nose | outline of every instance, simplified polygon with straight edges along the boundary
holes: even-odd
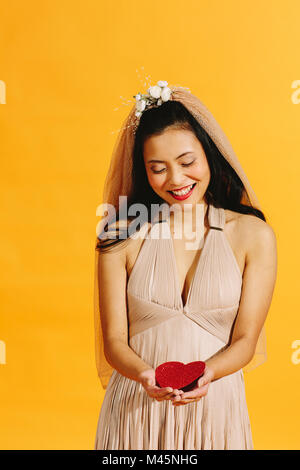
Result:
[[[182,171],[178,169],[175,169],[170,171],[169,186],[172,187],[179,187],[184,186],[183,175]]]

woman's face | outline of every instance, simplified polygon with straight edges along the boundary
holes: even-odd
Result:
[[[148,179],[150,185],[155,192],[170,205],[175,203],[180,205],[202,203],[204,202],[204,195],[210,182],[210,170],[205,153],[201,144],[193,132],[188,130],[169,128],[161,135],[149,137],[144,144],[144,161]],[[176,194],[171,191],[178,190]],[[178,193],[179,189],[183,191]]]

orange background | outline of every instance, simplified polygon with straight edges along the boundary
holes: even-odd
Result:
[[[147,91],[143,80],[148,74],[152,85],[161,80],[187,87],[206,104],[227,134],[253,186],[268,220],[278,236],[278,275],[272,304],[267,320],[268,362],[245,377],[247,399],[255,449],[300,449],[299,419],[300,359],[292,362],[292,343],[300,338],[300,322],[298,297],[299,235],[299,208],[300,84],[299,25],[300,4],[297,0],[276,1],[270,0],[153,1],[117,0],[113,2],[52,0],[41,2],[30,0],[25,2],[6,2],[1,6],[0,29],[0,78],[5,84],[6,95],[0,98],[1,160],[1,306],[0,345],[5,347],[0,358],[1,449],[93,449],[98,417],[104,395],[96,370],[94,355],[93,290],[94,247],[97,221],[96,208],[101,202],[102,188],[116,134],[111,133],[120,127],[129,109],[122,105],[120,95],[132,101],[134,93]]]

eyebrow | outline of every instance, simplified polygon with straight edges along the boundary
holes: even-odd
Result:
[[[155,162],[160,163],[164,163],[164,161],[160,160],[152,159],[150,160],[146,163],[151,163]],[[175,161],[176,160],[185,155],[190,153],[194,153],[192,151],[188,151],[183,153],[177,157],[176,157]]]

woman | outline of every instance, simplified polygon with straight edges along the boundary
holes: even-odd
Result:
[[[266,349],[264,324],[270,305],[276,278],[277,262],[275,233],[267,223],[254,192],[227,138],[207,108],[193,95],[182,87],[167,87],[167,82],[160,81],[145,94],[136,94],[136,107],[132,109],[118,138],[105,184],[104,201],[116,210],[116,216],[108,216],[97,238],[95,273],[95,323],[96,359],[99,377],[106,392],[99,417],[94,449],[122,450],[179,449],[187,450],[208,449],[254,449],[245,395],[243,371],[249,371],[266,360]],[[155,378],[155,369],[159,364],[170,361],[187,363],[200,360],[206,363],[204,374],[193,389],[185,392],[169,387],[159,388]],[[145,208],[138,218],[124,208],[120,195],[126,196],[127,209]],[[178,239],[173,236],[179,229],[178,215],[184,213],[184,231]],[[194,249],[187,249],[187,232],[194,233]],[[177,210],[170,212],[175,202]]]

